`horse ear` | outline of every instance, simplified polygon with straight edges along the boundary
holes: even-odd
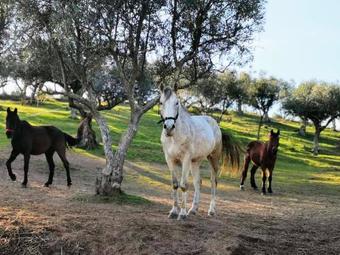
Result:
[[[277,134],[278,135],[280,135],[280,129],[278,129]]]
[[[272,128],[270,132],[272,136],[274,133]]]
[[[7,109],[7,113],[10,113],[11,111],[9,107]]]
[[[17,108],[15,108],[14,111],[15,114],[17,114]]]

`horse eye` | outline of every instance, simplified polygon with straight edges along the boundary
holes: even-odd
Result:
[[[180,103],[176,102],[176,106]]]
[[[160,102],[159,104],[162,105],[164,103]]]

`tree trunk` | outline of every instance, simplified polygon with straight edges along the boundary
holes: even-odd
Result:
[[[240,100],[238,100],[237,103],[237,111],[238,115],[243,115],[242,105],[242,101]]]
[[[258,127],[257,138],[258,141],[260,138],[260,133],[263,122],[263,116],[265,115],[261,115]]]
[[[301,136],[305,136],[306,134],[306,129],[308,122],[307,124],[307,119],[303,118],[302,121],[301,127],[299,129],[299,133]]]
[[[35,84],[34,86],[33,84],[33,87],[30,99],[30,104],[33,105],[36,99],[36,94],[38,87],[39,86]]]
[[[102,134],[105,154],[107,159],[107,165],[103,170],[101,174],[96,181],[96,193],[102,195],[110,196],[112,195],[121,193],[121,184],[123,180],[123,167],[127,151],[136,133],[137,133],[138,127],[142,113],[138,112],[132,112],[130,122],[126,131],[122,136],[117,149],[114,156],[112,150],[112,143],[105,120],[101,117],[95,116],[96,121],[100,127]]]
[[[92,115],[89,113],[81,122],[78,129],[78,136],[76,137],[80,138],[80,143],[79,141],[78,147],[88,150],[90,150],[95,149],[98,145],[97,141],[96,140],[96,135],[93,129],[92,128]],[[70,108],[73,109],[75,108]]]
[[[313,153],[315,156],[318,155],[319,151],[319,140],[321,132],[321,128],[319,126],[315,126],[314,142],[313,148],[312,152],[313,150]]]
[[[265,112],[263,118],[263,122],[267,123],[270,122],[270,118],[269,117],[268,112]]]
[[[21,105],[25,105],[26,103],[26,95],[27,87],[28,87],[25,83],[21,92]]]

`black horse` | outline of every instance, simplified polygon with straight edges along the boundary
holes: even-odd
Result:
[[[79,139],[74,138],[53,126],[32,126],[26,121],[21,121],[19,118],[16,107],[13,113],[8,107],[7,111],[6,122],[6,134],[8,138],[11,138],[12,150],[10,157],[6,163],[9,175],[12,181],[16,181],[16,176],[12,171],[11,164],[19,154],[23,154],[24,158],[24,178],[22,185],[26,187],[28,180],[27,176],[28,174],[30,155],[39,155],[45,153],[46,158],[48,163],[50,171],[48,181],[44,184],[47,187],[52,184],[53,180],[55,164],[54,165],[53,156],[56,151],[65,166],[67,177],[67,185],[70,186],[72,185],[69,168],[69,163],[66,158],[66,151],[67,145],[72,146],[78,144]]]

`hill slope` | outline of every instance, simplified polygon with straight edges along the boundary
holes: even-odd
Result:
[[[128,193],[118,198],[102,198],[93,195],[96,170],[105,164],[101,149],[89,152],[76,149],[67,153],[71,165],[72,187],[67,189],[65,172],[56,155],[56,168],[54,182],[50,188],[42,187],[48,176],[47,164],[44,156],[32,157],[30,167],[28,189],[21,188],[23,157],[19,156],[13,164],[13,168],[18,177],[18,182],[11,182],[5,170],[5,161],[9,155],[10,145],[4,134],[0,135],[0,185],[0,254],[217,254],[337,254],[340,249],[339,227],[340,193],[340,154],[335,149],[336,141],[340,139],[340,134],[329,131],[325,132],[320,144],[326,153],[315,158],[308,150],[311,146],[311,135],[301,138],[295,134],[298,124],[281,120],[272,124],[273,128],[281,128],[282,136],[277,167],[274,172],[273,186],[274,196],[263,196],[249,188],[249,179],[246,183],[246,191],[242,192],[238,189],[239,176],[223,175],[218,185],[217,216],[213,218],[207,217],[210,194],[209,169],[205,163],[202,168],[203,181],[202,186],[202,201],[198,215],[189,218],[183,222],[167,219],[167,213],[171,207],[170,190],[170,175],[164,161],[159,140],[161,129],[156,123],[159,118],[156,110],[150,112],[143,118],[140,130],[129,151],[125,167],[123,189]],[[54,125],[71,134],[75,135],[78,121],[69,119],[69,112],[65,103],[51,102],[40,108],[19,105],[9,101],[0,101],[3,108],[18,107],[20,116],[35,125],[46,124]],[[249,115],[240,117],[230,114],[222,124],[223,128],[244,144],[255,138],[257,116]],[[128,109],[122,106],[105,114],[110,126],[115,145],[128,122]],[[189,187],[189,203],[192,197],[192,185]],[[4,119],[6,112],[0,110],[0,118]],[[0,128],[4,128],[4,121],[1,121]],[[263,140],[267,136],[263,130]]]

